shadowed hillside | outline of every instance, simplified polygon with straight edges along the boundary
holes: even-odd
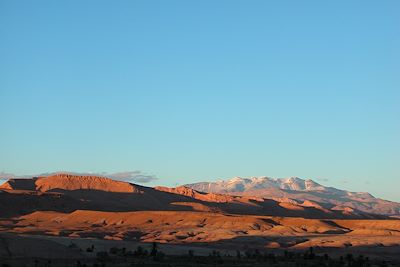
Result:
[[[161,187],[151,188],[114,180],[104,177],[69,175],[71,174],[57,174],[52,176],[27,179],[12,179],[4,183],[0,188],[3,192],[0,196],[2,204],[12,200],[15,204],[12,209],[5,208],[2,212],[4,216],[8,214],[26,214],[38,210],[48,210],[65,212],[80,209],[106,211],[136,211],[140,210],[179,211],[204,211],[243,214],[315,218],[381,218],[381,216],[374,215],[351,209],[338,210],[325,208],[315,205],[303,205],[296,203],[281,202],[276,200],[257,197],[243,196],[233,196],[211,193],[202,193],[186,187],[171,188]],[[36,205],[24,205],[28,200]]]

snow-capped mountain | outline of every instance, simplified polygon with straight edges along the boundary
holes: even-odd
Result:
[[[310,179],[306,180],[296,177],[278,179],[264,176],[265,177],[255,177],[247,178],[237,177],[227,180],[222,180],[214,182],[203,182],[184,185],[201,192],[252,196],[267,198],[281,201],[302,203],[311,201],[317,205],[331,209],[357,209],[365,212],[389,215],[400,215],[400,203],[393,202],[376,198],[370,194],[365,192],[352,192],[324,186]]]
[[[195,189],[201,191],[219,192],[223,192],[227,193],[232,192],[242,192],[250,190],[269,188],[275,188],[291,190],[306,191],[332,190],[333,188],[325,187],[317,183],[312,180],[304,180],[297,177],[293,177],[282,179],[278,179],[267,177],[258,177],[246,178],[236,177],[229,180],[224,180],[210,183],[206,182],[191,184],[187,185]]]

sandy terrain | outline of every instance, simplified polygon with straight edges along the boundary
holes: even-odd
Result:
[[[349,247],[393,247],[397,246],[400,251],[400,220],[325,220],[263,216],[251,216],[220,214],[205,212],[186,212],[166,211],[158,212],[150,211],[128,212],[104,212],[79,210],[71,213],[45,212],[36,212],[11,220],[2,221],[0,230],[20,234],[34,234],[71,237],[94,238],[113,240],[131,240],[145,242],[154,242],[175,244],[202,243],[214,243],[218,242],[254,245],[267,248],[302,249],[312,246],[317,247],[342,248]]]

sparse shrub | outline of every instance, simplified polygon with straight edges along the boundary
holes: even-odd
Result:
[[[194,256],[194,251],[193,250],[189,250],[188,252],[188,256],[191,258],[195,257]]]
[[[289,258],[289,254],[288,251],[285,250],[284,253],[284,257],[285,259]]]
[[[236,257],[239,261],[241,258],[241,252],[238,250],[236,250]]]
[[[157,243],[155,242],[152,243],[152,248],[150,253],[150,257],[151,256],[154,258],[157,254],[158,250],[157,249]]]
[[[133,254],[135,258],[136,257],[144,257],[148,255],[148,254],[147,250],[140,246],[138,246],[136,250],[135,250]]]
[[[94,251],[94,245],[92,245],[86,249],[86,252],[90,252],[90,253]]]
[[[71,242],[68,246],[70,248],[75,249],[73,248],[78,248],[78,247],[75,243]]]
[[[274,263],[278,262],[277,261],[275,254],[271,253],[266,253],[265,255],[264,253],[264,258],[268,261]]]
[[[348,266],[349,264],[350,266],[353,261],[353,255],[351,254],[347,254],[346,257],[346,261],[348,262]]]
[[[116,247],[112,247],[109,249],[109,253],[111,254],[115,254],[113,255],[118,254],[116,253],[120,250]]]
[[[107,261],[110,259],[109,254],[105,251],[101,251],[96,254],[98,260],[102,262]]]
[[[212,256],[216,258],[220,258],[221,256],[220,257],[220,252],[216,250],[213,250],[212,252]]]
[[[220,252],[216,250],[214,250],[209,254],[209,258],[216,263],[221,264],[223,263],[223,261],[221,257]]]
[[[315,248],[311,247],[309,249],[309,259],[314,259],[315,257],[314,249]]]
[[[246,258],[250,259],[252,256],[252,254],[250,250],[246,250],[245,253]]]
[[[164,260],[165,254],[163,252],[159,251],[158,251],[154,257],[153,255],[153,260],[156,261],[160,262]]]
[[[253,254],[253,258],[258,259],[260,259],[262,256],[258,249],[255,249],[254,253]]]

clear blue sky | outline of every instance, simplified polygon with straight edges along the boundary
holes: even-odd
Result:
[[[152,184],[172,185],[237,176],[260,176],[312,178],[325,184],[355,191],[369,191],[377,196],[400,201],[400,1],[132,1],[4,1],[0,1],[0,171],[21,175],[63,170],[82,172],[112,172],[139,170],[159,177]]]

